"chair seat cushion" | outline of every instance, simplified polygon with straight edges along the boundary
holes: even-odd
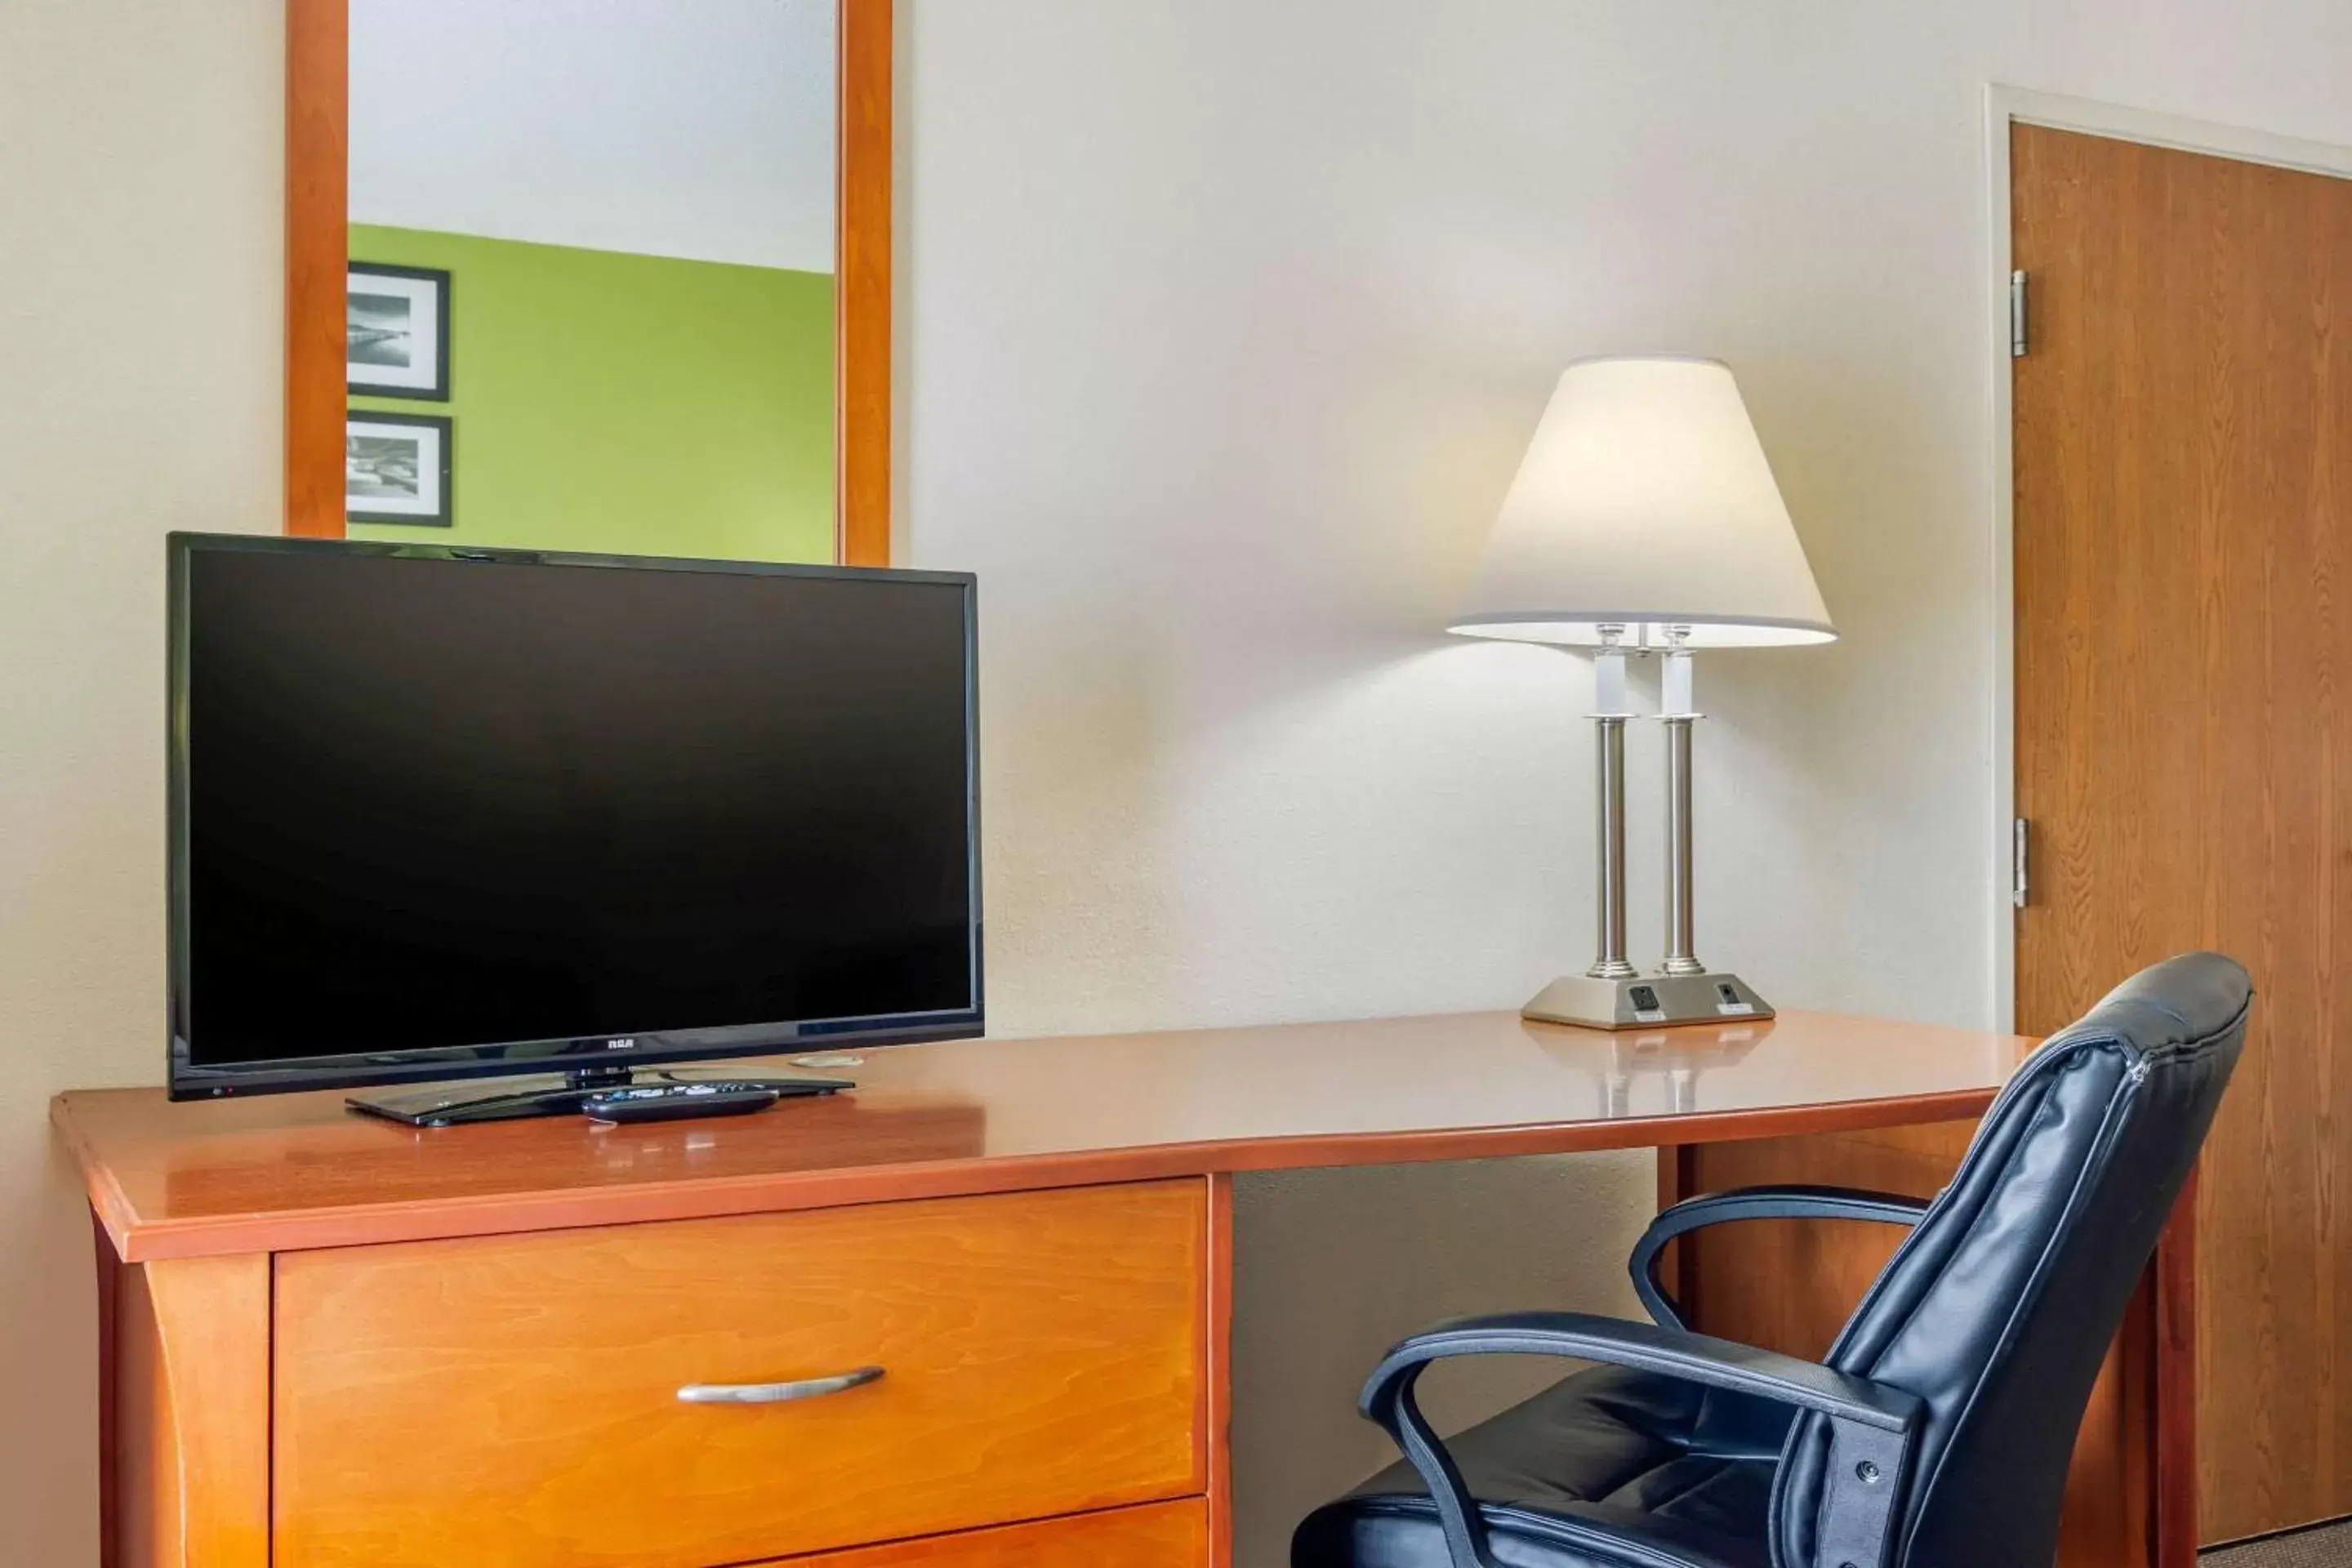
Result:
[[[1767,1521],[1778,1447],[1788,1416],[1771,1404],[1705,1390],[1682,1381],[1609,1366],[1578,1373],[1446,1442],[1467,1488],[1481,1503],[1495,1560],[1507,1568],[1769,1568]],[[1293,1568],[1445,1568],[1449,1561],[1435,1511],[1416,1472],[1401,1462],[1307,1517],[1293,1538]]]

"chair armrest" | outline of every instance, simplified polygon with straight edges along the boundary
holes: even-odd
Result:
[[[1381,1422],[1380,1410],[1405,1391],[1419,1370],[1433,1361],[1469,1355],[1507,1353],[1576,1357],[1668,1375],[1721,1389],[1759,1396],[1897,1435],[1909,1432],[1922,1413],[1922,1401],[1909,1393],[1783,1354],[1682,1330],[1593,1314],[1538,1311],[1457,1320],[1407,1340],[1388,1352],[1367,1384],[1359,1406],[1367,1417]]]
[[[1858,1220],[1913,1226],[1927,1213],[1927,1203],[1898,1195],[1835,1187],[1793,1185],[1739,1189],[1701,1195],[1662,1211],[1635,1245],[1627,1264],[1636,1295],[1655,1322],[1673,1329],[1687,1328],[1676,1303],[1656,1279],[1657,1259],[1665,1245],[1678,1236],[1710,1225],[1762,1219],[1822,1218]]]
[[[1385,1356],[1365,1385],[1359,1409],[1389,1434],[1428,1486],[1455,1568],[1495,1568],[1476,1502],[1414,1398],[1414,1384],[1433,1361],[1479,1354],[1536,1354],[1576,1357],[1642,1370],[1797,1406],[1828,1417],[1832,1435],[1821,1539],[1831,1551],[1825,1561],[1874,1568],[1886,1562],[1887,1536],[1924,1404],[1906,1391],[1784,1355],[1677,1329],[1580,1313],[1533,1312],[1454,1321],[1402,1342]]]

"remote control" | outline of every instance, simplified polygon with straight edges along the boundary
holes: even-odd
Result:
[[[720,1081],[706,1083],[680,1082],[635,1086],[590,1094],[582,1100],[581,1112],[593,1121],[609,1123],[629,1123],[755,1113],[775,1104],[782,1096],[777,1088],[768,1085]]]

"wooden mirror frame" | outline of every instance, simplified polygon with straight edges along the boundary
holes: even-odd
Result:
[[[288,0],[285,532],[338,539],[345,533],[342,453],[347,405],[344,299],[348,267],[349,0]],[[890,558],[893,0],[837,0],[836,117],[835,560],[850,565],[887,566]]]

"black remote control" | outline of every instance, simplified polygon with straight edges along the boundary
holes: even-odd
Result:
[[[730,1082],[689,1083],[678,1082],[628,1087],[590,1094],[581,1103],[582,1113],[593,1121],[609,1123],[632,1123],[755,1113],[775,1104],[782,1095],[774,1086]]]

